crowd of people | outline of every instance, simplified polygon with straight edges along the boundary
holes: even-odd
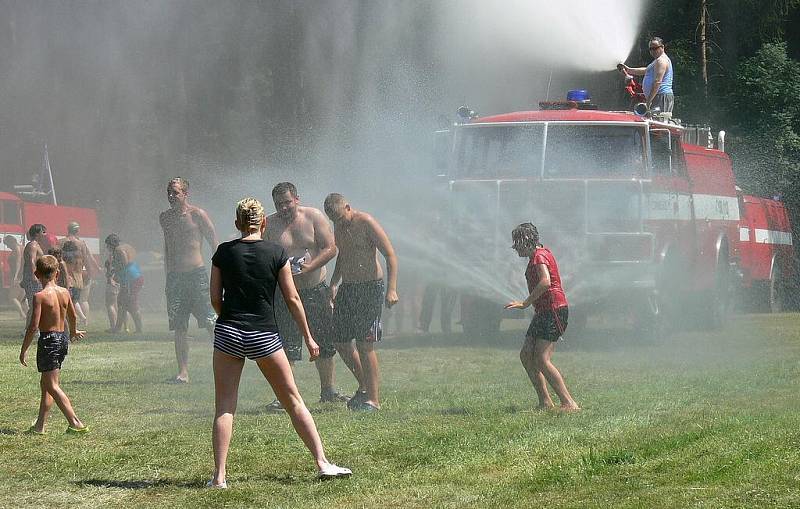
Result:
[[[351,471],[327,460],[317,428],[294,382],[292,365],[302,359],[303,343],[320,376],[320,402],[342,402],[352,411],[375,412],[381,409],[379,361],[375,346],[382,338],[382,309],[397,305],[398,260],[389,237],[374,216],[354,208],[342,194],[332,193],[325,198],[322,210],[302,205],[297,188],[290,182],[278,183],[271,191],[275,212],[267,216],[259,199],[246,197],[237,204],[234,222],[240,237],[219,244],[213,222],[203,209],[189,202],[189,182],[178,176],[167,183],[168,208],[159,218],[164,238],[167,316],[174,338],[177,371],[173,383],[189,383],[189,349],[187,341],[190,317],[209,332],[214,348],[215,410],[212,435],[215,469],[208,486],[226,488],[226,464],[238,396],[240,376],[246,359],[254,360],[276,395],[268,409],[287,413],[298,435],[312,454],[320,478],[351,476]],[[19,361],[26,366],[26,354],[38,329],[37,367],[41,374],[40,415],[28,432],[43,434],[47,414],[54,401],[66,416],[69,433],[85,433],[89,429],[76,416],[68,398],[59,385],[59,375],[70,341],[82,338],[89,318],[88,294],[93,277],[102,272],[80,236],[78,223],[69,224],[67,237],[58,242],[49,237],[44,224],[31,225],[24,248],[12,238],[3,239],[11,251],[10,262],[21,291],[12,295],[18,314],[27,316],[27,326]],[[508,303],[507,308],[535,307],[536,313],[519,356],[538,395],[540,409],[554,407],[546,384],[555,390],[565,411],[580,410],[550,358],[567,325],[568,308],[554,256],[539,243],[537,227],[527,222],[511,232],[516,252],[530,260],[525,275],[530,293],[525,300]],[[105,238],[106,306],[111,333],[126,330],[129,315],[136,333],[143,331],[138,296],[145,281],[133,247],[112,233]],[[337,352],[358,384],[351,397],[336,390],[334,360]],[[455,296],[445,288],[433,285],[426,292],[427,301],[442,297],[442,330],[448,329]],[[214,252],[209,275],[203,255],[204,243]],[[429,313],[420,318],[426,330],[432,319]],[[332,275],[328,276],[327,264],[335,259]],[[386,275],[377,254],[385,259]]]

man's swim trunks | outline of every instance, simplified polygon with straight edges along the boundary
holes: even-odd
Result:
[[[336,296],[333,317],[333,337],[335,343],[347,343],[354,339],[358,341],[369,342],[381,341],[381,325],[380,320],[384,297],[384,280],[372,280],[374,281],[342,283]]]
[[[20,283],[20,287],[24,289],[26,299],[30,308],[32,309],[33,303],[33,296],[37,293],[43,289],[38,279],[34,278],[28,278],[24,277]]]
[[[298,290],[312,335],[320,348],[320,358],[332,358],[336,353],[333,342],[331,325],[332,317],[332,310],[330,304],[330,289],[324,281],[311,288]],[[276,292],[275,316],[288,359],[292,361],[297,361],[302,359],[303,338],[301,333],[293,319],[280,293]]]
[[[40,372],[45,372],[57,369],[61,369],[61,366],[68,352],[69,338],[65,331],[40,331],[39,338],[37,344],[37,370]]]
[[[209,286],[209,279],[205,267],[200,267],[188,272],[172,272],[167,274],[166,287],[166,294],[169,323],[169,330],[187,331],[190,313],[194,315],[200,328],[209,328],[217,318],[210,305]]]

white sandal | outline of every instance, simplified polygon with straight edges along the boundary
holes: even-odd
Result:
[[[340,467],[332,463],[329,463],[318,471],[318,478],[322,480],[332,479],[336,478],[345,477],[349,477],[352,475],[352,471],[349,469],[344,467]]]

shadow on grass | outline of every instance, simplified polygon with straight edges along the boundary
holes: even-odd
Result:
[[[87,479],[74,483],[80,486],[90,486],[104,488],[129,489],[134,490],[168,486],[172,487],[193,488],[204,488],[206,484],[206,480],[190,481],[181,481],[168,479],[146,480],[122,480],[100,479]]]
[[[8,428],[0,428],[0,435],[19,435],[20,433],[19,431],[14,429]]]

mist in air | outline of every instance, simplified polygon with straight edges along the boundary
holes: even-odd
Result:
[[[142,251],[163,249],[157,213],[167,208],[164,185],[175,174],[189,178],[194,202],[210,211],[221,240],[233,236],[233,206],[244,195],[258,196],[271,210],[270,190],[276,182],[287,180],[297,183],[303,203],[319,208],[328,192],[340,192],[382,221],[401,254],[401,270],[438,259],[440,272],[448,257],[446,248],[423,228],[442,205],[434,190],[436,172],[431,162],[432,132],[455,119],[455,110],[464,103],[483,114],[536,108],[537,101],[562,97],[568,88],[589,88],[598,103],[612,108],[622,106],[615,63],[625,60],[636,40],[644,5],[636,0],[556,2],[511,0],[498,2],[444,0],[435,2],[343,1],[224,2],[178,0],[75,3],[53,2],[3,3],[0,7],[0,188],[28,182],[41,163],[41,144],[46,141],[61,203],[98,208],[103,235],[115,231]],[[517,295],[519,284],[493,282],[496,295]],[[489,285],[493,277],[472,275]]]

